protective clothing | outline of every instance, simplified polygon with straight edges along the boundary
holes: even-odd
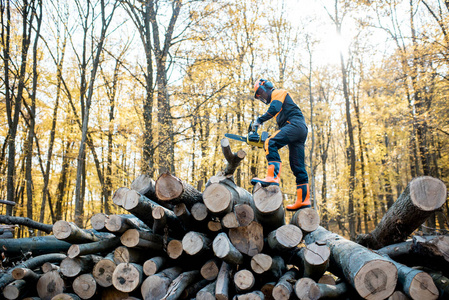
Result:
[[[309,193],[309,186],[307,182],[306,184],[298,185],[297,188],[297,198],[295,203],[291,205],[286,205],[286,209],[290,211],[293,211],[309,207],[311,207],[311,203]]]
[[[281,162],[275,161],[270,161],[272,162],[268,162],[267,175],[264,179],[257,178],[253,178],[250,182],[254,185],[259,182],[262,186],[277,185],[279,186],[280,178]]]

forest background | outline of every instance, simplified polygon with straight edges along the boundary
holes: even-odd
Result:
[[[51,223],[63,218],[88,228],[91,215],[101,212],[109,214],[122,212],[111,201],[116,188],[129,185],[138,175],[147,174],[156,180],[160,174],[168,171],[202,191],[208,178],[220,171],[224,164],[220,143],[225,133],[245,134],[249,123],[266,110],[266,106],[253,100],[252,85],[260,77],[273,81],[276,87],[287,89],[304,113],[310,130],[305,151],[313,204],[319,210],[322,225],[350,238],[371,230],[414,177],[427,175],[439,178],[447,184],[449,179],[449,2],[442,0],[399,0],[377,1],[321,0],[259,1],[253,0],[215,1],[145,0],[1,0],[0,159],[0,199],[17,202],[15,206],[2,205],[0,214],[24,216],[40,222]],[[267,171],[264,152],[241,143],[230,142],[234,151],[242,149],[248,153],[235,175],[237,184],[251,191],[250,179]],[[288,165],[288,149],[281,149],[283,168],[281,183],[286,205],[295,201],[295,181]],[[424,230],[443,230],[448,228],[448,202],[443,209],[427,221]],[[269,121],[262,130],[275,131],[275,121]],[[27,236],[35,233],[19,228],[17,236]]]

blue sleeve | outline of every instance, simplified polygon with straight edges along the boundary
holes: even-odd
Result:
[[[261,122],[261,124],[269,120],[275,116],[281,111],[283,103],[282,102],[278,100],[273,100],[275,101],[272,101],[266,113],[261,116],[257,119],[260,124]]]

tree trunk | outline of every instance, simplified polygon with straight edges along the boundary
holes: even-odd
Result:
[[[253,190],[254,208],[256,220],[261,223],[265,231],[270,232],[285,224],[285,220],[283,204],[283,200],[282,193],[279,187],[274,185],[266,187],[262,187],[260,184],[256,184]]]
[[[202,195],[200,192],[190,185],[176,177],[168,173],[164,173],[157,179],[155,188],[156,192],[157,199],[161,201],[169,201],[173,204],[184,203],[189,210],[194,204],[198,202],[202,202]]]
[[[108,239],[91,243],[79,244],[75,244],[70,247],[67,252],[67,256],[70,258],[74,258],[80,256],[90,254],[101,253],[108,252],[114,249],[120,245],[120,238],[118,237]]]
[[[217,279],[215,289],[215,296],[217,300],[228,300],[229,298],[229,286],[230,274],[231,270],[230,265],[225,262],[223,262],[220,268],[220,270]]]
[[[277,229],[268,234],[267,240],[269,245],[271,249],[276,250],[282,251],[294,248],[300,243],[303,237],[303,233],[302,233],[301,229],[296,226],[288,224],[289,225],[283,225]]]
[[[215,256],[219,258],[225,262],[230,265],[240,265],[243,261],[243,256],[231,242],[226,234],[227,233],[221,233],[216,236],[213,242],[213,249]]]
[[[52,253],[57,252],[65,252],[70,248],[71,244],[67,242],[59,240],[54,236],[41,236],[39,237],[26,238],[12,239],[0,239],[0,244],[2,248],[2,252],[7,256],[13,256],[22,254],[30,251],[34,255],[39,255]]]
[[[292,268],[288,271],[281,277],[276,285],[273,290],[272,294],[274,299],[277,300],[289,300],[294,290],[293,287],[292,283],[295,279],[299,277],[299,272],[294,268]]]

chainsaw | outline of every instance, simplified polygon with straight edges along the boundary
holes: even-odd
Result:
[[[225,137],[236,140],[244,142],[252,146],[255,146],[259,148],[263,148],[265,142],[269,137],[269,136],[268,132],[264,131],[260,136],[258,133],[258,127],[255,127],[254,131],[252,128],[252,121],[250,125],[249,124],[248,132],[247,136],[244,136],[226,133]]]

